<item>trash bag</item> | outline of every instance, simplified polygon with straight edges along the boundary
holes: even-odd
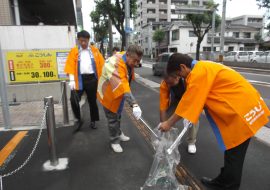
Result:
[[[77,91],[75,90],[71,90],[70,101],[71,105],[74,115],[77,118],[75,119],[81,120],[80,105],[80,97]]]
[[[157,126],[153,131],[160,137],[158,138],[152,136],[151,141],[152,139],[152,144],[156,152],[154,156],[154,160],[151,167],[148,178],[143,186],[140,190],[188,190],[189,188],[188,186],[180,185],[177,180],[175,176],[176,168],[180,161],[180,154],[178,149],[174,149],[174,151],[169,155],[166,150],[171,146],[179,134],[179,129],[174,128],[168,132],[164,133],[159,131]]]

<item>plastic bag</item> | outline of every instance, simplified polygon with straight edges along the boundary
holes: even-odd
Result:
[[[165,151],[170,147],[177,137],[179,133],[179,130],[175,128],[172,129],[168,132],[164,133],[159,131],[157,126],[153,131],[160,137],[158,138],[152,136],[152,144],[156,152],[154,156],[154,160],[151,167],[148,178],[143,186],[140,190],[188,190],[188,186],[184,186],[179,184],[175,176],[176,168],[180,161],[180,154],[177,148],[170,155]]]

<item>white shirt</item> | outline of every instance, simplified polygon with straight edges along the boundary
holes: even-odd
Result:
[[[93,74],[94,72],[93,64],[90,55],[90,50],[89,48],[87,49],[82,49],[80,52],[80,73],[83,74]]]

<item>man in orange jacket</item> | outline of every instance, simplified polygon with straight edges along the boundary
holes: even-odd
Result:
[[[197,61],[183,54],[175,53],[169,58],[167,69],[167,73],[179,76],[185,79],[187,84],[186,91],[181,100],[174,114],[166,121],[161,123],[160,130],[164,131],[168,131],[174,123],[183,118],[184,118],[195,124],[204,108],[204,110],[214,132],[221,149],[224,150],[224,166],[221,170],[220,174],[214,179],[202,178],[202,183],[208,187],[215,189],[235,190],[240,188],[243,164],[245,156],[249,143],[251,137],[263,126],[269,122],[270,112],[259,93],[247,80],[238,73],[230,68],[221,64],[208,61]]]
[[[125,100],[133,109],[133,114],[136,119],[140,119],[142,112],[131,92],[130,85],[131,82],[134,77],[134,66],[139,64],[143,54],[142,50],[139,46],[131,45],[127,50],[127,52],[119,52],[107,59],[102,70],[102,74],[99,81],[98,86],[98,98],[103,106],[106,117],[108,121],[108,125],[110,136],[111,144],[111,148],[117,153],[124,152],[120,144],[121,141],[127,141],[131,139],[123,134],[120,127],[121,115]]]
[[[89,45],[90,34],[86,31],[83,30],[77,34],[78,42],[79,42],[79,46],[74,47],[70,52],[67,59],[65,67],[65,72],[69,75],[70,81],[69,86],[72,91],[71,102],[72,109],[75,116],[77,120],[77,131],[81,129],[82,123],[80,111],[80,107],[76,101],[74,101],[74,95],[79,101],[84,92],[86,92],[90,110],[90,116],[91,120],[90,127],[96,130],[97,126],[96,127],[95,122],[99,120],[99,113],[97,104],[96,99],[98,78],[99,78],[101,74],[101,70],[104,63],[104,59],[102,55],[96,47],[92,45]]]

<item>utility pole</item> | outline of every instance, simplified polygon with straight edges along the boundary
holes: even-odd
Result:
[[[130,31],[131,33],[130,28],[130,0],[125,0],[125,24],[126,40],[126,49],[125,47],[126,51],[129,45],[129,43]]]
[[[216,12],[215,14],[216,9],[214,7],[212,15],[212,31],[211,46],[211,60],[214,61],[214,44],[215,30],[215,20]]]
[[[222,18],[221,27],[220,45],[220,54],[219,61],[223,61],[224,51],[224,38],[226,23],[226,0],[223,0]]]
[[[112,26],[112,22],[111,18],[109,18],[108,25],[109,39],[109,55],[112,56],[113,41]],[[109,0],[109,4],[111,4],[111,0]]]

